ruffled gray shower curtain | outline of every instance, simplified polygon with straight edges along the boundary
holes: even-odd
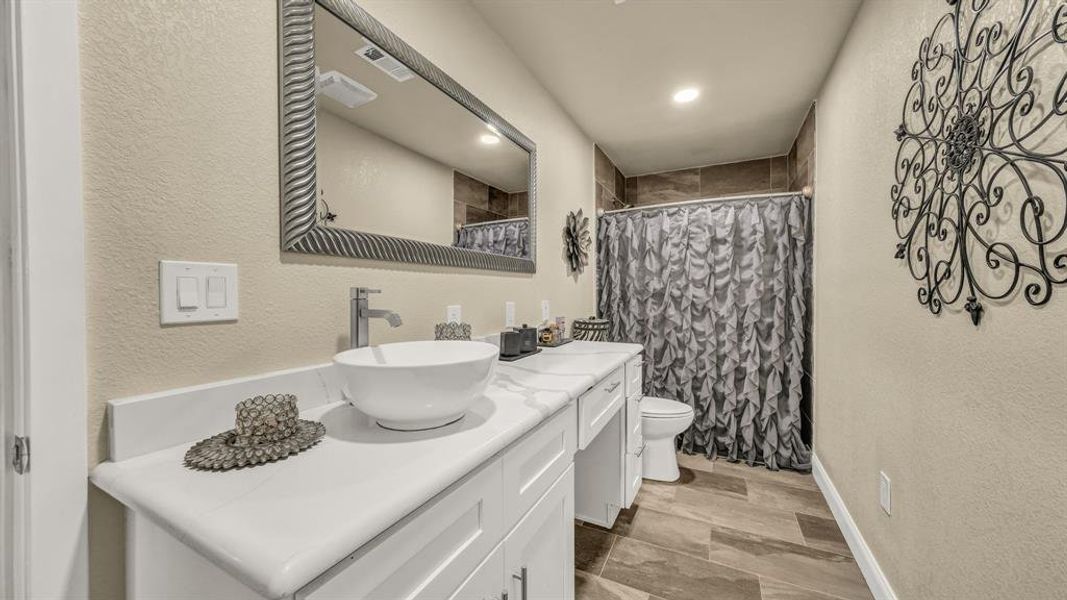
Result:
[[[506,256],[524,258],[529,258],[529,222],[528,217],[464,225],[456,231],[454,246]]]
[[[694,424],[681,436],[681,448],[688,452],[765,464],[770,468],[810,469],[810,449],[801,439],[801,408],[808,327],[810,251],[808,202],[800,195],[787,194],[780,197],[732,200],[604,214],[598,222],[598,311],[610,322],[609,339],[644,344],[646,394],[678,400],[695,407]]]

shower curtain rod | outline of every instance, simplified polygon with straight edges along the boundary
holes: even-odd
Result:
[[[510,222],[515,222],[529,219],[526,217],[515,217],[517,218],[512,218],[481,222],[458,225],[457,229],[470,226],[473,227],[484,225],[494,224],[498,224]]]
[[[665,203],[646,205],[605,211],[601,209],[596,210],[597,215],[612,213],[619,213],[650,209],[721,202],[725,201],[751,199],[757,200],[783,196],[800,193],[805,199],[811,199],[813,194],[810,186],[806,186],[800,191],[781,192],[750,195],[740,195],[716,197],[669,203]]]

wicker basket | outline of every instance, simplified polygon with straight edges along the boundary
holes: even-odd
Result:
[[[599,319],[592,316],[586,319],[579,318],[574,320],[572,326],[572,338],[576,340],[593,341],[607,341],[609,322],[604,319]]]

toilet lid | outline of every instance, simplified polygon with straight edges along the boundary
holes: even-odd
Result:
[[[641,402],[641,410],[642,416],[649,417],[670,417],[687,415],[692,413],[693,409],[685,403],[657,397],[645,396]]]

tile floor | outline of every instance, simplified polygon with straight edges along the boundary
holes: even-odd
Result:
[[[576,524],[576,596],[578,600],[781,600],[868,600],[873,598],[812,476],[788,471],[773,472],[768,469],[679,454],[682,477],[675,483],[644,482],[634,506],[620,515],[612,531],[580,522]]]

